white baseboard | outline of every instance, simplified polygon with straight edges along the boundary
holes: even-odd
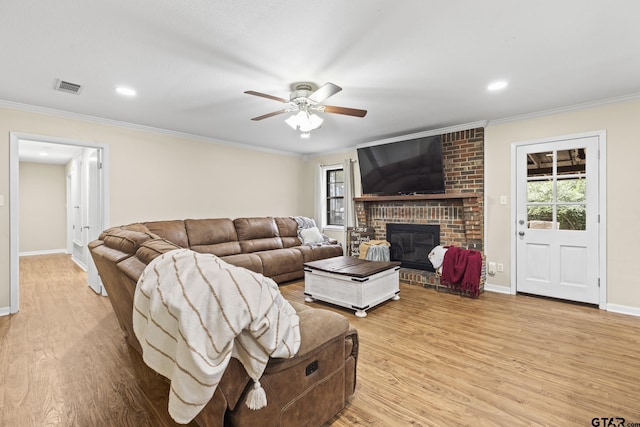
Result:
[[[10,307],[0,307],[0,316],[6,316],[10,314],[11,314],[10,309]]]
[[[33,251],[21,252],[20,251],[19,256],[30,256],[39,255],[56,254],[61,253],[65,254],[67,253],[66,249],[50,249],[52,250]]]
[[[612,312],[640,317],[640,308],[638,307],[627,306],[616,304],[607,303],[606,306],[606,310]]]
[[[83,270],[86,271],[88,271],[87,266],[83,264],[78,260],[74,257],[72,256],[71,260],[79,267]]]
[[[487,291],[506,294],[511,294],[511,288],[502,286],[485,283],[484,288],[485,291]]]
[[[640,307],[627,306],[618,304],[612,304],[606,304],[605,310],[611,312],[640,317]],[[511,294],[511,289],[507,287],[489,284],[485,282],[484,290],[487,291],[505,294]]]

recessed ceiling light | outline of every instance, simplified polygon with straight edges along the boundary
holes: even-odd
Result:
[[[487,90],[491,91],[495,91],[503,89],[507,87],[508,83],[505,81],[497,81],[493,82],[487,86]]]
[[[118,86],[120,87],[116,87],[116,92],[120,94],[121,95],[131,97],[136,96],[137,92],[133,89],[128,87]]]

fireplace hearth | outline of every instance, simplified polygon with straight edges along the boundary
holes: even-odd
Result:
[[[390,257],[391,261],[401,261],[401,267],[436,272],[428,259],[428,255],[434,247],[440,244],[440,226],[428,224],[408,224],[386,223],[386,240],[391,244],[390,249]]]

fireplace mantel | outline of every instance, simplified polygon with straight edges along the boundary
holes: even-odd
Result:
[[[378,202],[401,201],[437,200],[446,200],[457,199],[461,200],[466,199],[477,198],[478,194],[471,192],[466,192],[464,193],[453,193],[431,194],[400,195],[367,196],[354,197],[354,202]]]

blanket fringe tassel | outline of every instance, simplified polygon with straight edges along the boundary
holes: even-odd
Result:
[[[247,407],[253,410],[257,410],[267,405],[266,391],[262,387],[259,381],[254,381],[254,388],[248,392],[246,402]]]

